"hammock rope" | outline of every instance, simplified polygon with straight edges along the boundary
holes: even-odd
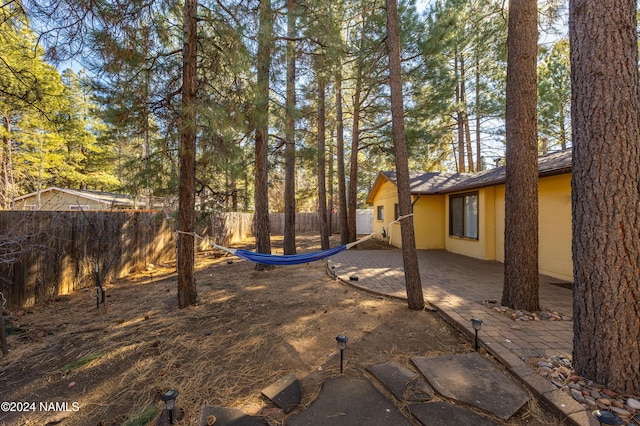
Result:
[[[301,254],[289,255],[278,255],[261,253],[240,249],[228,248],[217,244],[213,242],[208,242],[212,247],[229,253],[245,260],[255,263],[270,265],[293,265],[307,263],[317,261],[334,255],[351,248],[361,243],[374,237],[378,233],[372,233],[356,241],[325,250]],[[389,226],[404,219],[414,215],[411,214],[399,217],[385,226]],[[190,233],[179,231],[177,232],[192,236],[204,240],[204,238],[194,233]]]

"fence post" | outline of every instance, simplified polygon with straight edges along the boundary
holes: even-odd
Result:
[[[3,356],[9,355],[8,354],[8,348],[6,336],[5,331],[4,318],[1,314],[0,317],[0,341],[2,349]]]
[[[8,346],[6,336],[4,320],[3,312],[3,308],[6,301],[3,294],[0,291],[0,300],[1,298],[0,305],[0,344],[3,356],[8,355]]]

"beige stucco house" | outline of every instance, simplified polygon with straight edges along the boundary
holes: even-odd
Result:
[[[55,187],[51,187],[35,192],[15,198],[15,210],[22,210],[68,211],[76,211],[115,210],[144,208],[144,202],[135,202],[131,196],[120,194],[88,190],[67,189]]]
[[[416,243],[417,249],[444,249],[451,252],[486,260],[504,261],[505,187],[505,167],[474,173],[410,173],[410,191],[412,195]],[[563,280],[572,281],[573,268],[571,250],[571,149],[539,157],[539,177],[538,186],[539,208],[539,268],[541,273]],[[397,190],[394,172],[383,172],[378,175],[367,201],[374,206],[374,232],[381,232],[383,227],[390,243],[397,247],[401,246],[399,222],[388,226],[397,216]]]

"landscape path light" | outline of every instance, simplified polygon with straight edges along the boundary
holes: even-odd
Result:
[[[343,354],[347,344],[348,340],[347,336],[343,335],[338,335],[336,338],[337,344],[340,351],[340,372],[342,375],[343,369]]]
[[[175,408],[175,401],[178,395],[179,395],[179,391],[175,390],[168,390],[162,395],[161,399],[165,404],[165,409],[167,410],[169,417],[169,424],[173,424],[173,412]]]
[[[479,347],[478,340],[478,333],[480,330],[482,326],[483,321],[479,319],[473,318],[471,318],[472,325],[475,332],[475,351],[478,351]]]
[[[592,412],[593,416],[599,421],[600,425],[625,425],[624,421],[618,416],[612,412],[607,410],[596,410]]]

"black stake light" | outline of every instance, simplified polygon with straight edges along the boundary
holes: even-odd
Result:
[[[480,330],[482,326],[483,321],[479,319],[473,318],[471,318],[472,325],[475,332],[475,351],[478,351],[479,347],[478,338],[478,333]]]
[[[342,375],[343,369],[343,354],[347,344],[348,340],[347,336],[343,335],[338,335],[336,338],[337,344],[340,351],[340,372]]]
[[[179,395],[179,391],[175,390],[168,390],[162,395],[161,399],[165,404],[165,409],[167,410],[169,417],[169,424],[173,424],[173,412],[175,408],[175,401],[178,395]]]
[[[624,421],[618,416],[612,412],[607,410],[596,410],[592,412],[593,416],[599,421],[600,425],[625,425]]]

